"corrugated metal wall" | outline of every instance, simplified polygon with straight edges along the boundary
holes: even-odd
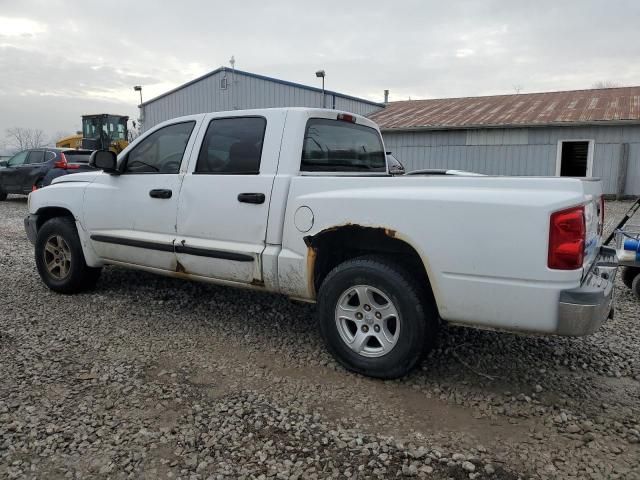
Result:
[[[190,114],[239,109],[281,107],[322,107],[322,96],[320,92],[236,73],[232,84],[232,73],[227,71],[214,74],[184,87],[143,106],[143,130],[147,129],[169,119]],[[382,108],[373,104],[326,93],[325,103],[326,107],[344,110],[363,115],[367,115]],[[225,74],[229,84],[226,89],[221,88],[221,81]]]
[[[595,144],[593,164],[593,176],[602,178],[605,193],[616,194],[618,169],[621,158],[622,142],[630,144],[625,194],[640,195],[640,126],[595,126],[591,127],[523,128],[405,132],[384,132],[386,150],[393,152],[408,170],[427,168],[443,168],[467,170],[481,173],[499,175],[555,175],[558,140],[593,140]]]

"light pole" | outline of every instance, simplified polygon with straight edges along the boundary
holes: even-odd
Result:
[[[141,106],[143,102],[142,97],[142,87],[143,86],[137,85],[133,87],[134,91],[138,91],[140,94],[140,104]]]
[[[138,91],[140,95],[139,115],[138,122],[139,127],[140,129],[144,121],[143,111],[142,102],[143,104],[142,93],[142,87],[141,85],[137,85],[133,87],[133,91]]]
[[[322,78],[322,108],[325,108],[325,71],[323,70],[319,70],[317,71],[316,72],[316,77],[321,78]]]

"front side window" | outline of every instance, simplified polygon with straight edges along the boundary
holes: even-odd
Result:
[[[215,119],[211,121],[206,132],[198,158],[195,173],[212,174],[259,174],[261,156],[266,124],[266,119],[262,117],[235,117],[233,118]]]
[[[8,162],[7,166],[13,167],[21,165],[23,165],[29,153],[28,151],[24,151],[17,154],[10,158]]]
[[[83,118],[83,134],[84,138],[96,138],[98,134],[97,131],[98,124],[98,120],[94,118]]]
[[[304,140],[301,163],[301,171],[348,172],[386,172],[385,154],[379,133],[372,128],[340,120],[324,119],[310,119],[307,124]]]
[[[124,173],[155,173],[174,174],[178,173],[189,138],[196,122],[185,122],[167,126],[156,131],[140,142],[127,156]]]

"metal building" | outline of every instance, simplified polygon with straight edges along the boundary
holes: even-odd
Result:
[[[281,107],[323,107],[348,111],[363,115],[367,115],[384,107],[382,104],[332,91],[324,91],[324,99],[322,89],[255,74],[225,67],[221,67],[141,104],[141,118],[144,131],[163,121],[180,116],[208,112],[258,108]]]
[[[144,130],[168,119],[189,114],[240,109],[295,106],[324,107],[348,111],[368,116],[380,125],[387,149],[393,152],[409,170],[428,168],[462,169],[481,173],[503,175],[544,175],[593,176],[602,178],[606,194],[640,195],[640,87],[630,87],[557,92],[379,103],[332,91],[317,88],[229,68],[221,67],[141,104],[141,116]]]
[[[404,101],[387,103],[385,108],[369,116],[381,126],[387,149],[403,162],[408,170],[427,168],[443,168],[468,170],[480,173],[504,175],[543,175],[592,176],[602,178],[606,194],[640,195],[640,87],[621,88],[464,98]]]

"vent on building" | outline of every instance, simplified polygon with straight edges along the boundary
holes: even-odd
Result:
[[[228,80],[226,77],[222,77],[220,81],[220,88],[224,90],[228,88]]]
[[[590,141],[562,141],[560,144],[560,150],[559,154],[560,160],[559,176],[580,177],[585,177],[590,175]]]

